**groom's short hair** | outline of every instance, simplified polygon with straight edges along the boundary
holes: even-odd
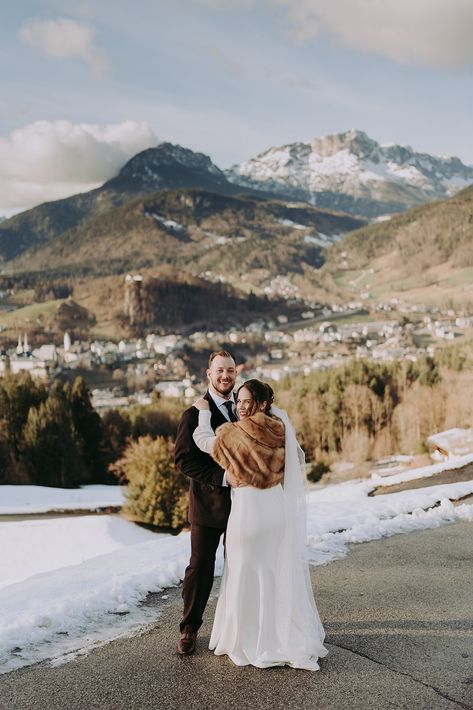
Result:
[[[225,350],[218,350],[220,351],[215,351],[210,354],[209,359],[208,366],[210,369],[212,363],[215,358],[215,357],[219,356],[227,358],[232,358],[236,365],[236,360],[233,354]]]

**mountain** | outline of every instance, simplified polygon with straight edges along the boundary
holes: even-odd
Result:
[[[226,171],[227,178],[237,186],[263,190],[323,207],[362,215],[372,218],[387,214],[398,213],[419,205],[449,196],[473,182],[473,167],[464,165],[457,157],[444,158],[416,152],[408,146],[394,145],[382,145],[370,138],[363,131],[351,130],[346,132],[315,139],[308,143],[295,143],[272,148],[249,160]]]
[[[234,196],[242,192],[261,200],[277,197],[287,200],[307,202],[315,206],[364,216],[369,218],[404,211],[414,206],[442,198],[473,180],[473,168],[466,166],[457,158],[437,158],[400,146],[381,146],[359,130],[313,140],[310,144],[298,143],[268,150],[259,156],[228,171],[221,171],[207,156],[167,142],[141,152],[128,161],[116,176],[97,189],[53,202],[45,203],[0,223],[0,260],[8,262],[78,227],[82,224],[108,214],[112,210],[159,191],[194,188],[221,195]]]
[[[187,188],[199,188],[221,194],[234,194],[241,191],[241,187],[233,185],[224,174],[211,160],[208,156],[170,143],[162,143],[156,147],[144,150],[129,160],[116,177],[106,182],[100,190],[112,192],[123,195],[150,194],[164,189]]]
[[[248,195],[220,195],[200,189],[177,189],[158,192],[144,198],[140,198],[96,215],[36,246],[29,248],[7,265],[14,271],[54,272],[65,277],[76,275],[102,276],[145,268],[155,268],[168,264],[214,281],[227,281],[248,291],[268,287],[277,276],[293,276],[310,281],[314,270],[323,264],[323,248],[341,238],[343,234],[366,224],[365,220],[316,208],[309,205],[275,200],[264,200]]]
[[[473,272],[473,186],[443,200],[432,202],[368,225],[368,219],[285,198],[267,197],[275,185],[258,183],[256,191],[229,180],[235,177],[218,169],[208,157],[168,143],[135,155],[115,177],[96,190],[39,206],[0,223],[0,254],[4,257],[2,281],[8,281],[7,287],[23,291],[25,306],[32,293],[70,293],[101,322],[106,322],[111,305],[121,312],[122,275],[128,272],[142,272],[150,281],[146,322],[157,312],[163,324],[169,316],[183,323],[200,318],[221,287],[229,289],[227,306],[236,313],[250,293],[255,300],[245,316],[265,312],[265,297],[290,299],[297,297],[326,302],[328,292],[341,299],[365,297],[377,301],[400,295],[420,299],[456,296],[463,289],[467,299]],[[414,171],[431,174],[432,192],[452,190],[471,173],[456,159],[422,158],[398,146],[378,147],[378,163],[372,143],[364,134],[353,136],[347,153],[347,133],[331,142],[321,138],[317,146],[319,164],[323,151],[329,156],[358,156],[358,167],[369,165],[364,158],[371,144],[371,170],[395,172],[395,156]],[[192,307],[177,306],[184,299],[197,300]],[[398,195],[406,196],[407,187],[398,184]],[[111,279],[117,281],[113,288],[107,285]],[[280,308],[275,300],[269,308]],[[339,199],[350,198],[341,191]]]
[[[352,131],[314,140],[309,143],[296,143],[277,148],[272,148],[253,159],[225,171],[220,170],[207,156],[167,142],[141,152],[128,161],[116,176],[97,189],[60,200],[43,204],[0,222],[0,260],[10,261],[33,247],[37,247],[87,221],[133,201],[162,190],[196,188],[222,195],[236,195],[243,192],[261,199],[275,197],[306,202],[318,207],[360,215],[370,218],[401,212],[418,205],[445,197],[473,181],[473,167],[466,166],[457,158],[440,158],[414,152],[411,148],[396,145],[382,146],[362,132]]]
[[[314,207],[305,203],[297,203],[266,197],[260,192],[232,184],[208,156],[167,143],[135,155],[116,176],[95,190],[39,206],[13,217],[0,225],[0,249],[5,273],[44,272],[44,278],[96,277],[103,277],[128,271],[172,265],[212,281],[237,281],[244,290],[271,288],[270,282],[278,276],[295,275],[302,281],[312,280],[312,271],[323,264],[323,249],[350,231],[364,225],[367,220]]]
[[[124,337],[132,331],[143,332],[147,329],[198,328],[216,329],[223,320],[238,327],[262,316],[299,315],[308,307],[299,299],[320,300],[317,273],[324,260],[323,249],[350,231],[365,224],[366,220],[324,210],[305,204],[265,199],[249,195],[224,195],[196,188],[164,190],[95,212],[75,225],[27,248],[15,258],[5,263],[0,285],[4,290],[13,289],[25,308],[2,317],[2,337],[13,339],[19,326],[36,335],[61,329],[55,306],[67,293],[92,316],[88,324],[75,324],[74,338],[89,338],[89,330],[115,338]],[[143,275],[143,297],[138,316],[131,322],[123,312],[123,275],[129,273]]]
[[[232,194],[248,192],[254,195],[257,191],[232,184],[221,170],[213,164],[209,157],[169,143],[164,143],[141,152],[128,161],[116,176],[97,189],[52,202],[44,203],[0,223],[0,258],[8,262],[32,247],[37,247],[79,225],[88,219],[92,219],[143,196],[167,189],[196,187],[220,194]]]
[[[392,297],[423,303],[431,302],[444,305],[451,301],[472,305],[471,286],[473,270],[473,185],[449,198],[419,207],[380,223],[370,225],[352,232],[325,252],[326,262],[322,271],[331,275],[333,282],[344,291],[344,297],[360,297],[363,292],[366,298],[385,301]]]

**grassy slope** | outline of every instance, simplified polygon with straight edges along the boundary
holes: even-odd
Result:
[[[324,271],[326,279],[331,280],[333,289],[348,297],[357,298],[364,292],[369,292],[371,300],[387,300],[397,297],[411,302],[434,303],[445,303],[452,299],[459,304],[473,301],[473,188],[468,188],[452,198],[417,208],[390,220],[354,231],[329,251]]]

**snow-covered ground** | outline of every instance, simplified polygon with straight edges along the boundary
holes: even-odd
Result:
[[[0,522],[0,673],[49,658],[58,664],[122,634],[135,633],[156,621],[160,609],[141,604],[149,592],[159,592],[168,587],[177,585],[182,578],[189,557],[189,534],[185,532],[177,536],[151,533],[117,516],[104,515]],[[473,481],[432,486],[375,497],[368,496],[375,486],[429,476],[446,469],[458,467],[472,461],[471,456],[451,462],[398,473],[392,476],[315,488],[308,493],[308,553],[313,564],[324,564],[347,554],[347,543],[372,540],[402,532],[435,527],[456,520],[473,520],[473,506],[465,504],[455,506],[450,502],[473,493]],[[52,493],[55,489],[30,490],[25,487],[0,486],[1,511],[32,510],[31,506],[43,505],[44,510],[74,507],[70,494],[82,495],[80,491],[63,491]],[[91,509],[103,506],[103,500],[87,487],[77,508],[84,508],[87,495]],[[217,564],[217,575],[223,568],[223,556],[220,548]],[[106,505],[118,505],[109,498]]]
[[[170,536],[162,534],[158,535],[137,525],[133,525],[121,517],[109,515],[97,516],[90,515],[78,517],[74,516],[42,520],[38,519],[24,520],[12,523],[0,523],[0,589],[38,574],[52,571],[60,568],[78,565],[88,559],[113,552],[129,546]]]
[[[24,486],[0,485],[0,515],[28,514],[61,511],[66,510],[70,511],[77,510],[94,510],[104,508],[122,506],[124,501],[123,487],[115,485],[91,485],[76,489],[65,489],[41,486]]]

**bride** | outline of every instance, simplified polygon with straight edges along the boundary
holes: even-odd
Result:
[[[260,668],[285,665],[314,671],[319,669],[317,659],[329,653],[323,644],[325,634],[314,601],[307,563],[304,558],[306,532],[304,455],[297,442],[293,427],[286,413],[273,405],[273,389],[259,380],[249,380],[237,390],[237,410],[240,418],[238,422],[223,424],[214,435],[210,425],[210,413],[206,399],[199,399],[194,405],[199,411],[199,424],[193,435],[197,447],[209,454],[239,482],[232,490],[232,505],[226,533],[226,550],[224,570],[209,647],[218,655],[226,654],[237,666],[251,664]]]

